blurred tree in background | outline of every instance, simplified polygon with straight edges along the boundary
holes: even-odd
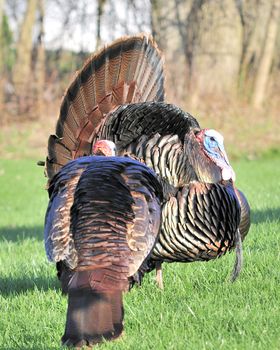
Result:
[[[1,110],[3,109],[3,105],[4,99],[3,93],[4,81],[3,82],[4,76],[4,62],[3,37],[3,23],[4,15],[3,10],[4,0],[0,0],[0,76],[0,106]]]
[[[271,0],[265,1],[253,0],[152,0],[152,14],[153,32],[166,54],[169,75],[171,84],[177,87],[175,94],[179,100],[191,99],[195,104],[201,103],[201,99],[206,97],[227,99],[229,98],[246,99],[256,107],[260,107],[268,95],[267,89],[272,70],[279,70],[279,49],[276,45],[277,35],[279,40],[279,0]],[[172,62],[176,62],[175,66]]]
[[[58,109],[58,104],[71,76],[81,67],[85,58],[97,48],[122,35],[136,33],[141,31],[152,32],[166,59],[167,81],[167,99],[191,111],[216,106],[222,109],[231,104],[259,109],[275,106],[279,101],[280,41],[279,27],[280,7],[280,0],[123,0],[0,0],[0,92],[1,120],[8,124],[11,119],[39,118],[54,112],[51,107]]]
[[[34,23],[35,25],[35,18],[37,7],[37,0],[28,0],[27,5],[22,22],[19,27],[18,38],[16,45],[16,60],[15,64],[13,68],[13,81],[15,92],[15,97],[17,101],[17,114],[23,114],[24,112],[28,112],[28,110],[32,104],[30,91],[31,89],[30,76],[31,78],[31,62],[33,43],[33,36],[32,38]]]
[[[258,65],[256,69],[256,76],[254,85],[253,90],[253,96],[252,100],[255,107],[260,107],[265,99],[267,84],[268,84],[269,76],[273,60],[273,56],[275,51],[276,46],[277,32],[279,28],[280,8],[280,0],[273,0],[270,4],[269,14],[264,27],[264,37],[261,42],[261,46]],[[279,50],[278,52],[278,58],[279,56]]]

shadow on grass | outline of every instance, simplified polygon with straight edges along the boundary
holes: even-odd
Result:
[[[17,227],[0,227],[0,242],[3,241],[9,241],[14,242],[21,241],[27,238],[32,238],[41,241],[44,239],[44,230],[43,226],[19,226]]]
[[[256,224],[268,222],[273,222],[279,220],[280,216],[280,208],[266,208],[268,209],[258,210],[252,210],[251,217],[252,223],[256,223]]]
[[[40,277],[36,277],[32,278],[32,276],[14,277],[16,278],[10,277],[0,277],[0,295],[4,296],[8,296],[12,294],[21,294],[27,291],[41,290],[45,291],[52,290],[59,292],[61,292],[60,283],[56,277],[54,270],[54,277],[52,278]]]

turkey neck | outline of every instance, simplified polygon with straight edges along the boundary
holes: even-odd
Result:
[[[179,188],[193,180],[198,179],[189,161],[187,155],[184,151],[183,143],[179,139],[178,135],[166,135],[162,136],[157,133],[152,137],[148,137],[144,135],[132,143],[125,149],[123,153],[133,154],[141,161],[145,162],[147,166],[153,169],[160,178],[163,184],[167,185],[163,186],[170,189],[175,188]]]
[[[221,169],[205,154],[204,150],[204,146],[198,142],[195,138],[193,131],[186,134],[184,140],[184,153],[188,155],[188,161],[193,170],[196,175],[196,179],[201,182],[212,183],[218,183],[222,181],[222,176]]]

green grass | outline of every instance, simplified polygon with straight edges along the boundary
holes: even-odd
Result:
[[[280,154],[270,158],[251,161],[241,160],[233,164],[237,173],[238,185],[246,194],[252,207],[252,227],[244,245],[245,264],[240,277],[234,285],[228,282],[235,258],[234,254],[229,254],[215,261],[203,263],[164,265],[165,291],[160,291],[155,285],[153,273],[146,275],[142,288],[135,288],[125,296],[125,334],[120,340],[98,346],[97,349],[166,349],[170,350],[191,349],[264,349],[280,349],[280,197]],[[42,169],[36,166],[35,161],[0,160],[0,350],[13,349],[59,349],[61,336],[64,330],[67,299],[61,296],[54,266],[48,263],[45,257],[43,242],[43,230],[44,214],[47,203],[47,194],[44,190],[45,181]]]

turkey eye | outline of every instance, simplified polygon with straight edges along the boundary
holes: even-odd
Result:
[[[193,129],[193,132],[195,136],[197,136],[201,130],[197,129]]]
[[[215,138],[214,137],[210,137],[211,142],[212,141],[215,141]]]

